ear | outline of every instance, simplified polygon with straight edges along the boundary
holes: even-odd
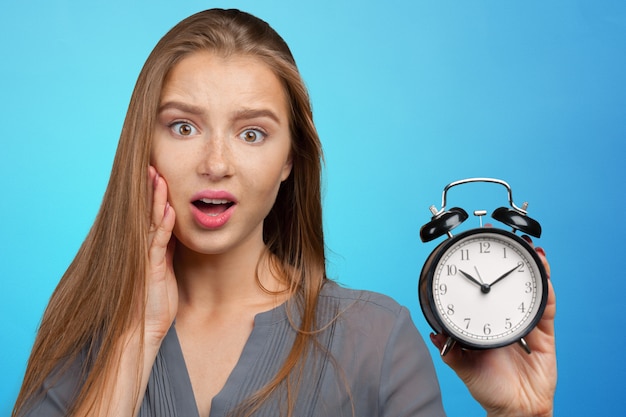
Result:
[[[292,170],[293,163],[291,153],[288,158],[283,167],[281,175],[281,182],[284,182],[289,176]]]

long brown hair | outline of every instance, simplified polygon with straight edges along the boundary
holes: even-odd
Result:
[[[263,60],[282,82],[289,102],[293,168],[290,176],[281,186],[277,199],[264,224],[264,241],[277,262],[276,267],[285,272],[292,292],[291,302],[296,302],[302,315],[295,342],[282,368],[271,382],[245,404],[245,414],[250,414],[280,386],[286,384],[290,394],[294,393],[299,381],[304,358],[311,346],[316,327],[315,314],[318,295],[326,278],[321,203],[321,146],[313,121],[309,96],[286,42],[264,21],[238,10],[213,9],[198,13],[180,22],[159,41],[145,63],[133,92],[115,156],[110,179],[101,207],[91,230],[53,294],[43,317],[28,364],[22,387],[13,412],[14,417],[24,412],[38,394],[45,380],[52,375],[60,375],[73,362],[83,357],[83,383],[72,407],[72,413],[96,394],[106,382],[96,377],[114,366],[120,355],[115,349],[116,343],[130,325],[135,309],[143,303],[147,259],[151,204],[148,198],[150,186],[147,173],[150,162],[151,142],[162,87],[169,71],[186,56],[200,50],[207,50],[227,56],[231,54],[253,55]],[[287,406],[289,416],[293,409],[293,399]]]

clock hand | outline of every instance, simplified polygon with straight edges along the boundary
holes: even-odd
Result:
[[[518,264],[513,268],[505,273],[499,277],[489,285],[491,287],[506,277],[519,268],[520,265]]]
[[[462,270],[458,269],[461,274],[472,282],[479,286],[479,287],[483,285],[483,284],[474,278],[474,277],[467,273]]]
[[[480,280],[481,285],[484,285],[484,281],[483,281],[481,276],[476,266],[474,266],[474,268],[476,272],[479,282]]]

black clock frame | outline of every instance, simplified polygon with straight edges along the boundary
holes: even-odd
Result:
[[[519,236],[511,232],[497,228],[483,227],[468,230],[445,240],[434,249],[423,265],[419,281],[418,289],[420,305],[422,312],[432,329],[438,333],[442,333],[466,349],[481,350],[503,347],[516,342],[515,340],[502,342],[487,346],[476,344],[466,341],[461,341],[446,333],[446,326],[443,321],[438,315],[434,299],[432,284],[436,266],[445,252],[457,242],[467,237],[477,234],[489,233],[503,235],[519,243],[528,253],[537,264],[540,274],[542,289],[542,298],[536,315],[529,323],[521,334],[518,342],[521,341],[525,349],[530,353],[529,349],[523,338],[535,328],[544,313],[548,297],[548,277],[543,263],[534,249],[529,243]]]

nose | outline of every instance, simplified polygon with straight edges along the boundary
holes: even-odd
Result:
[[[214,180],[218,180],[232,174],[233,165],[232,164],[232,151],[226,138],[224,135],[220,135],[209,138],[205,141],[205,145],[202,151],[202,161],[200,165],[200,173]]]

